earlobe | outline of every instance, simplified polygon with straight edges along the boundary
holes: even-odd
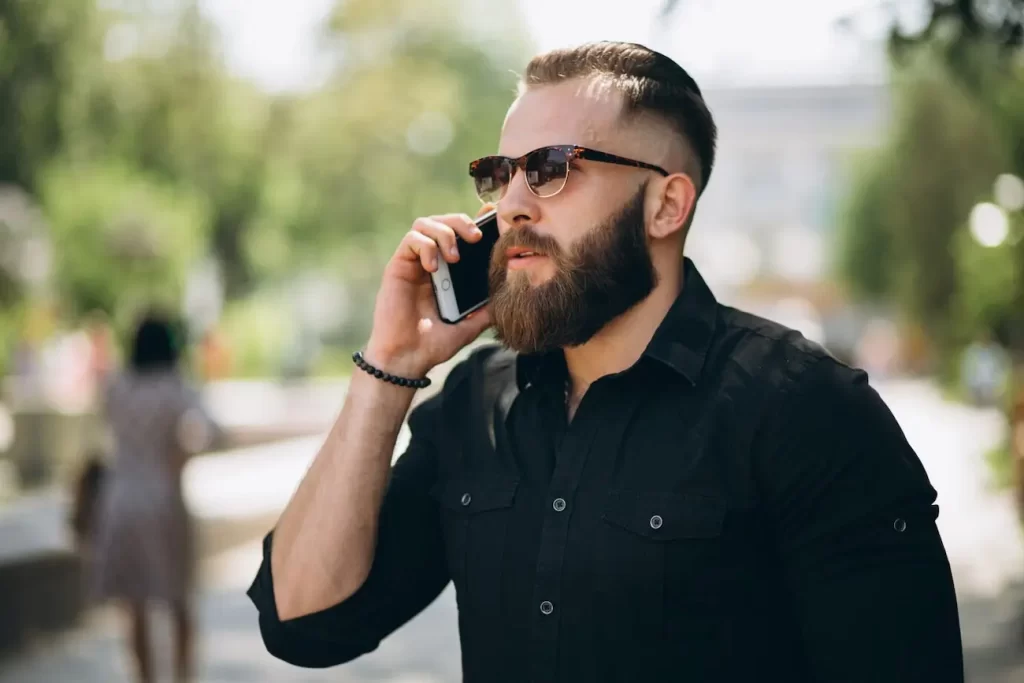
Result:
[[[674,235],[685,229],[693,209],[696,198],[696,190],[693,180],[686,174],[679,173],[666,177],[660,185],[657,208],[649,227],[650,236],[654,239],[663,239]]]

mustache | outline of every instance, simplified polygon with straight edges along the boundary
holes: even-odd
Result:
[[[561,251],[559,245],[553,237],[536,232],[531,225],[513,229],[500,236],[493,250],[494,257],[504,263],[507,259],[505,253],[508,248],[519,247],[538,252],[554,258],[561,258]]]

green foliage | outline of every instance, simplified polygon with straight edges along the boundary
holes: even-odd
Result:
[[[209,212],[203,197],[180,187],[154,180],[124,164],[78,164],[58,160],[41,176],[40,191],[52,232],[55,258],[54,270],[57,292],[66,312],[75,318],[97,308],[115,316],[150,302],[159,303],[176,308],[180,300],[188,267],[204,251]]]
[[[396,237],[405,231],[414,216],[432,213],[473,210],[477,205],[466,171],[467,161],[495,149],[498,131],[514,89],[514,76],[479,47],[455,40],[439,18],[452,9],[432,2],[431,19],[404,39],[399,26],[385,53],[351,61],[324,90],[294,104],[286,152],[275,160],[274,177],[280,184],[267,199],[272,214],[284,219],[299,261],[321,257],[323,245],[347,243],[361,261],[365,255],[378,261],[393,249]],[[338,38],[347,47],[377,45],[370,39],[390,23],[386,14],[371,23],[372,12],[381,12],[380,5],[352,1],[344,3],[334,22]],[[405,10],[417,6],[415,2],[391,3]],[[339,265],[348,265],[346,255],[338,253]],[[261,245],[273,240],[263,236],[254,241]],[[405,14],[403,23],[414,20]],[[276,220],[265,227],[273,230]]]
[[[235,302],[226,310],[220,326],[226,340],[231,357],[233,375],[241,377],[262,377],[278,374],[294,326],[291,314],[283,300],[271,293],[262,293]]]
[[[959,285],[955,304],[956,318],[959,322],[960,341],[966,342],[980,334],[1003,328],[1012,320],[1024,321],[1024,311],[1015,306],[1024,292],[1024,262],[1014,246],[1006,243],[997,247],[985,247],[978,244],[965,229],[956,236],[954,250]]]
[[[260,281],[281,281],[297,269],[327,266],[342,276],[352,294],[352,318],[335,337],[348,345],[365,339],[381,267],[415,216],[456,211],[474,212],[479,205],[468,179],[467,161],[495,150],[501,122],[514,94],[513,62],[503,62],[482,46],[461,38],[452,29],[458,4],[401,0],[386,4],[355,0],[340,4],[329,25],[345,56],[344,65],[321,91],[277,103],[280,128],[271,151],[258,216],[245,239],[247,257]]]
[[[887,155],[871,153],[858,158],[852,177],[851,190],[844,199],[845,204],[840,210],[841,221],[839,230],[838,267],[854,294],[864,299],[876,300],[885,298],[894,286],[894,272],[888,260],[882,256],[891,252],[895,240],[888,226],[886,201],[889,193],[887,171],[889,160]]]
[[[521,67],[526,48],[513,10],[499,9],[503,24],[486,37],[471,32],[463,0],[338,0],[319,37],[335,50],[338,66],[321,89],[291,96],[272,96],[230,75],[221,59],[217,33],[199,10],[198,0],[168,0],[157,3],[101,0],[0,0],[0,184],[14,182],[33,195],[52,224],[54,251],[53,286],[66,316],[73,319],[96,307],[122,318],[131,308],[154,299],[177,308],[187,270],[200,258],[215,256],[226,281],[225,324],[232,332],[242,373],[264,373],[279,367],[296,323],[289,301],[279,295],[304,270],[336,272],[350,293],[351,320],[328,335],[336,343],[358,345],[366,338],[380,269],[416,215],[477,209],[466,171],[467,161],[494,150],[502,119],[514,93],[513,67]]]
[[[992,474],[991,486],[997,490],[1007,490],[1013,486],[1013,461],[1008,440],[986,452],[984,457]]]
[[[62,0],[58,3],[38,0],[0,0],[0,184],[16,184],[30,191],[34,189],[38,169],[75,134],[76,118],[83,103],[91,69],[95,68],[101,57],[99,50],[98,12],[94,0]]]
[[[1024,271],[1020,250],[1011,247],[989,250],[974,243],[967,231],[967,219],[975,203],[991,200],[993,180],[1013,167],[1001,127],[993,125],[993,112],[954,78],[933,51],[923,50],[894,74],[895,117],[893,127],[882,147],[863,162],[853,184],[841,220],[840,261],[842,273],[853,291],[867,298],[891,300],[912,321],[922,324],[940,351],[951,355],[981,329],[996,329],[1007,324],[1021,298],[1020,272]]]

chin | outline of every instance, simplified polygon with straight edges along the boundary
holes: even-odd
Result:
[[[525,281],[535,288],[546,284],[552,280],[556,274],[553,269],[547,268],[540,269],[525,271],[523,273]]]

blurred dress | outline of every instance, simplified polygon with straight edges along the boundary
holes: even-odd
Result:
[[[120,374],[111,379],[105,390],[105,411],[112,433],[114,451],[97,506],[96,532],[93,550],[93,586],[98,599],[150,600],[175,602],[187,599],[192,591],[195,559],[191,524],[182,494],[181,471],[185,458],[180,436],[185,416],[203,415],[199,396],[177,373],[166,371],[144,374]]]

